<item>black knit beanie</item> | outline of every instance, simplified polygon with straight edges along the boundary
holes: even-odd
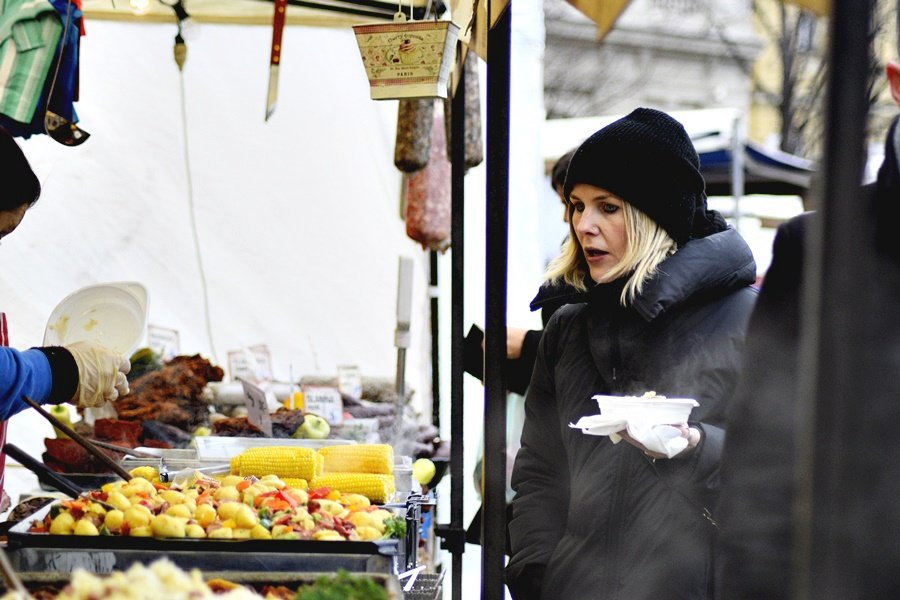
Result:
[[[727,228],[723,218],[714,211],[708,211],[706,205],[705,184],[700,172],[699,157],[684,127],[677,121],[665,113],[650,108],[638,108],[626,116],[599,130],[581,144],[571,159],[565,181],[565,194],[567,198],[575,185],[581,183],[603,188],[644,212],[667,232],[679,246],[691,239],[705,236]]]

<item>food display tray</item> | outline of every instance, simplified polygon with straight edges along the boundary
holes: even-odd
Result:
[[[204,571],[293,571],[298,572],[319,571],[328,572],[342,568],[352,572],[392,572],[394,563],[399,553],[400,540],[357,541],[160,539],[143,537],[54,535],[28,532],[31,522],[44,518],[51,508],[49,504],[10,529],[8,535],[7,550],[15,568],[20,572],[33,571],[67,572],[79,567],[95,573],[104,573],[125,568],[134,562],[150,562],[165,555],[182,568],[199,568]]]
[[[203,571],[203,578],[207,581],[218,579],[250,587],[259,592],[266,586],[284,586],[294,591],[304,585],[311,584],[324,575],[333,575],[333,571],[316,571],[289,573],[234,571]],[[53,572],[23,572],[18,574],[29,591],[40,589],[60,590],[69,583],[71,577],[69,573]],[[399,600],[405,597],[397,577],[388,573],[366,572],[353,575],[364,575],[386,590],[391,600]],[[7,592],[4,582],[0,579],[0,594]]]

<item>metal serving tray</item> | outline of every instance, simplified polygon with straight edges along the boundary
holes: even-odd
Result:
[[[304,585],[314,583],[320,576],[333,575],[333,571],[313,571],[298,573],[251,572],[243,571],[207,571],[202,573],[205,581],[219,579],[251,587],[259,593],[264,586],[284,586],[294,591]],[[70,573],[22,572],[19,576],[27,588],[32,591],[39,589],[59,590],[69,583],[71,578]],[[398,600],[405,597],[396,576],[387,573],[367,572],[355,575],[364,575],[386,590],[391,600]],[[4,582],[0,579],[0,593],[7,591]]]
[[[104,573],[125,568],[134,562],[149,562],[164,555],[183,568],[198,568],[205,571],[290,571],[301,572],[316,571],[329,572],[341,568],[353,572],[394,572],[394,563],[399,551],[400,540],[356,541],[163,539],[120,536],[66,536],[27,532],[33,521],[43,519],[52,508],[49,504],[10,529],[7,549],[14,567],[20,572],[35,571],[67,572],[79,567],[95,573]]]

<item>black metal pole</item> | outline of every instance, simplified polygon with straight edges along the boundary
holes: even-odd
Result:
[[[432,395],[432,423],[440,432],[440,411],[441,407],[440,384],[440,379],[439,298],[438,253],[433,250],[429,252],[430,268],[429,288],[430,300],[431,342]]]
[[[868,102],[866,92],[870,61],[868,38],[873,0],[832,0],[829,51],[829,77],[826,100],[826,134],[822,167],[824,196],[807,239],[801,348],[800,399],[797,482],[794,597],[803,599],[860,598],[860,538],[865,535],[852,526],[852,511],[858,473],[853,468],[861,451],[857,415],[865,410],[858,392],[864,389],[865,354],[879,350],[864,347],[866,271],[875,255],[865,228],[871,208],[864,203],[860,193]]]
[[[451,172],[452,184],[451,245],[451,443],[451,531],[455,541],[450,547],[452,554],[452,578],[453,600],[462,600],[462,555],[465,549],[464,532],[464,487],[468,480],[464,476],[464,399],[463,395],[464,363],[464,246],[465,196],[464,189],[465,161],[465,68],[460,68],[459,80],[451,107]]]
[[[485,382],[484,420],[482,554],[482,600],[504,600],[503,574],[507,534],[506,519],[506,387],[503,370],[506,353],[507,263],[509,169],[510,75],[511,11],[508,6],[488,34],[487,109],[486,291],[484,384]],[[487,15],[491,15],[491,5],[489,1]]]

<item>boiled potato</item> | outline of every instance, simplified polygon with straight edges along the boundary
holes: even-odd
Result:
[[[239,528],[251,528],[259,523],[259,522],[256,512],[250,507],[244,504],[238,504],[239,507],[237,511],[232,517]]]
[[[185,531],[186,537],[191,538],[204,538],[207,536],[204,528],[200,525],[195,523],[185,525]]]
[[[268,529],[261,525],[257,524],[250,531],[250,537],[253,539],[271,539],[272,535]]]
[[[68,535],[72,533],[75,525],[75,520],[69,512],[60,512],[56,517],[52,519],[49,530],[51,534],[62,535]]]
[[[108,493],[107,503],[120,510],[124,511],[131,506],[131,502],[118,490],[113,490]]]
[[[149,466],[142,466],[132,469],[129,473],[134,478],[141,478],[150,481],[159,481],[159,472],[156,468]]]
[[[125,520],[131,530],[142,527],[149,527],[151,520],[151,513],[142,506],[132,506],[123,512]]]
[[[228,475],[223,478],[221,484],[222,482],[222,487],[233,487],[240,483],[244,478],[238,475]]]
[[[330,530],[321,530],[313,534],[313,538],[316,540],[333,541],[341,541],[345,539],[343,536],[336,531]]]
[[[241,496],[240,492],[239,492],[235,486],[222,486],[215,492],[214,497],[218,501],[227,500],[239,501]]]
[[[185,495],[181,492],[176,490],[163,490],[159,492],[158,491],[158,495],[171,505],[175,505],[184,503],[187,499]]]
[[[98,536],[99,532],[96,526],[89,519],[80,519],[75,523],[74,530],[74,534],[81,536]]]
[[[175,504],[177,505],[170,506],[165,512],[166,515],[188,519],[192,517],[193,514],[187,505],[183,504]]]
[[[185,520],[169,515],[156,515],[151,521],[150,525],[155,537],[172,538],[184,538],[186,534],[185,527]]]
[[[201,525],[205,527],[217,519],[217,511],[212,505],[206,504],[199,505],[194,513],[193,518]]]
[[[151,528],[148,524],[148,526],[143,526],[137,527],[130,529],[129,534],[132,537],[152,537],[153,533]]]
[[[223,502],[218,506],[217,513],[222,520],[232,519],[240,511],[242,506],[247,506],[239,502]]]
[[[356,528],[356,532],[359,537],[361,541],[371,541],[379,539],[382,535],[382,532],[373,527],[363,526]]]
[[[232,537],[235,539],[251,539],[251,530],[244,528],[236,528],[232,530]]]
[[[316,501],[319,503],[319,511],[325,513],[335,516],[340,515],[344,510],[344,506],[337,501],[325,499],[320,499]]]
[[[108,529],[114,532],[119,532],[124,521],[124,513],[120,510],[111,510],[106,513],[104,520],[104,523]]]
[[[211,539],[233,539],[233,529],[225,527],[222,527],[209,532],[207,537]]]

